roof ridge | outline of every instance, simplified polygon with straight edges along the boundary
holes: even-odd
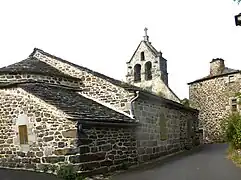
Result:
[[[93,98],[87,95],[83,94],[79,92],[77,93],[84,97],[96,102],[97,103],[102,105],[117,112],[122,114],[132,119],[133,120],[135,120],[135,118],[129,114],[124,112],[125,111],[117,110],[119,109],[112,107],[114,106],[108,105],[108,104],[96,99],[97,98]]]
[[[235,71],[228,72],[224,72],[224,73],[212,76],[209,75],[202,78],[200,78],[196,80],[192,81],[186,84],[188,85],[195,84],[193,83],[201,82],[206,80],[213,79],[218,77],[222,77],[222,76],[234,74],[239,73],[241,72],[241,70],[233,70]]]
[[[41,82],[34,80],[23,80],[25,81],[12,82],[4,83],[0,82],[0,88],[7,88],[16,86],[20,85],[20,86],[24,84],[38,84],[38,85],[40,84],[42,86],[58,87],[69,90],[77,91],[81,91],[81,89],[79,88],[71,87],[59,84],[55,84],[43,82]]]
[[[144,41],[144,42],[157,57],[159,54],[159,53],[153,45],[149,42]]]
[[[82,66],[79,65],[63,59],[61,58],[44,51],[40,49],[36,48],[34,48],[34,50],[31,54],[30,56],[33,56],[36,51],[38,51],[49,57],[51,57],[64,63],[66,63],[70,65],[92,74],[95,76],[97,76],[106,80],[117,86],[124,88],[129,87],[134,87],[139,88],[135,86],[123,81],[116,79],[113,78],[104,74],[98,72],[90,69],[86,67]]]
[[[74,80],[79,80],[79,78],[76,78],[64,73],[63,73],[56,68],[51,66],[48,64],[44,62],[33,56],[26,57],[28,58],[18,61],[14,63],[0,68],[0,73],[23,73],[47,75],[52,76],[61,77]]]
[[[110,77],[106,75],[100,73],[92,70],[88,68],[75,64],[71,62],[58,57],[44,51],[40,49],[36,48],[34,48],[34,52],[30,54],[33,56],[36,51],[38,51],[43,54],[49,57],[51,57],[62,62],[66,63],[89,73],[93,74],[94,76],[98,76],[100,78],[104,79],[117,86],[123,88],[127,90],[138,90],[145,91],[144,89],[137,86],[135,86],[126,82],[121,81]],[[146,93],[154,94],[152,92],[146,91]],[[173,92],[174,95],[180,100],[177,95]],[[141,41],[138,47],[140,46],[143,41]],[[149,45],[148,47],[150,48]],[[170,88],[169,86],[168,88]]]

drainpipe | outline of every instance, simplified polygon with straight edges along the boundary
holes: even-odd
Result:
[[[130,114],[132,118],[135,118],[134,114],[134,110],[133,103],[139,96],[139,91],[136,91],[136,95],[132,100],[131,98],[130,105],[131,105],[130,110]]]

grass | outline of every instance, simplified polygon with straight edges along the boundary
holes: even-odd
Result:
[[[229,145],[228,154],[228,159],[232,160],[235,165],[241,168],[241,153],[238,153],[238,150],[235,149],[230,146]]]

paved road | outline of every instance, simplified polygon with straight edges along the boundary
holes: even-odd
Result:
[[[0,180],[60,180],[56,178],[56,176],[49,174],[33,172],[18,170],[2,169],[0,169]]]
[[[241,169],[237,167],[229,160],[225,158],[226,154],[227,145],[223,144],[213,144],[209,145],[205,145],[201,151],[193,153],[189,155],[176,157],[170,161],[167,162],[161,165],[156,165],[156,167],[149,167],[149,169],[143,169],[135,171],[123,173],[114,177],[113,180],[241,180]]]

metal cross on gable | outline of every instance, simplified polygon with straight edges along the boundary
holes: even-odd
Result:
[[[144,28],[145,34],[145,36],[147,36],[147,32],[148,28],[146,27]]]

